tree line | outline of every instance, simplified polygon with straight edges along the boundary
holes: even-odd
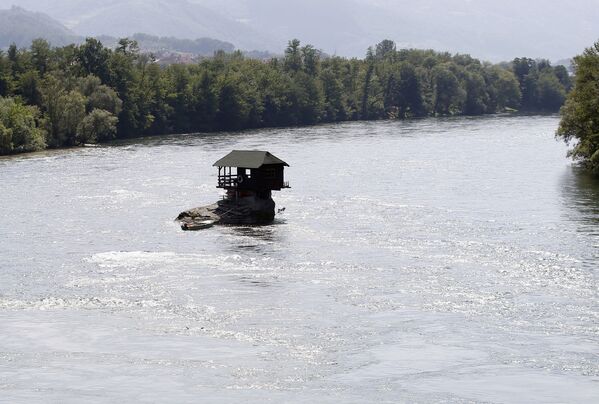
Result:
[[[0,154],[32,151],[50,147],[62,147],[137,136],[281,126],[307,125],[348,120],[405,119],[414,117],[489,114],[505,111],[558,111],[571,85],[567,70],[562,66],[552,66],[548,61],[518,58],[509,63],[490,64],[465,55],[414,49],[397,49],[394,42],[386,40],[369,49],[364,59],[325,56],[311,45],[302,46],[298,40],[291,40],[283,56],[266,61],[245,58],[241,52],[217,52],[213,57],[192,65],[159,66],[150,54],[140,52],[138,44],[131,39],[121,39],[115,49],[105,47],[98,39],[88,38],[84,44],[53,48],[44,40],[35,40],[29,49],[18,49],[13,45],[5,52],[0,52]]]
[[[574,58],[574,66],[576,73],[574,88],[570,93],[561,111],[561,120],[557,135],[567,143],[572,143],[573,147],[568,154],[591,173],[599,176],[599,40],[594,45],[588,48],[580,55]]]

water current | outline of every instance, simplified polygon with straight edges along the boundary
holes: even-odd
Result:
[[[160,137],[92,148],[53,151],[0,159],[0,403],[196,402],[388,402],[599,403],[599,182],[576,169],[566,158],[566,146],[554,140],[558,116],[495,116],[482,118],[431,119],[401,122],[362,122],[303,128]],[[215,202],[221,197],[212,163],[233,149],[266,149],[292,165],[285,173],[293,188],[274,194],[278,208],[286,207],[272,225],[261,227],[216,227],[198,232],[182,232],[173,220],[182,210]]]

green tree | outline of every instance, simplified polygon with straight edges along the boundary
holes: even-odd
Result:
[[[299,111],[300,123],[313,124],[320,122],[323,114],[324,106],[324,96],[320,82],[306,73],[301,72],[296,76],[296,80],[294,88],[298,96],[297,98]]]
[[[192,77],[187,67],[183,65],[174,65],[167,68],[168,85],[169,93],[167,97],[168,103],[172,108],[173,112],[172,117],[175,131],[190,131],[192,127],[193,114],[192,111],[193,108]]]
[[[1,49],[0,52],[0,97],[5,97],[11,94],[13,90],[14,82],[12,74],[12,69],[10,60]]]
[[[485,66],[485,75],[487,83],[489,97],[488,108],[488,112],[494,112],[503,111],[507,109],[513,109],[515,110],[519,108],[522,96],[519,83],[514,73],[511,71],[496,65]]]
[[[401,63],[399,71],[400,75],[399,92],[400,96],[399,103],[399,114],[401,118],[417,117],[422,116],[426,113],[424,104],[423,95],[422,81],[414,65],[408,62]]]
[[[556,76],[553,71],[545,71],[540,74],[536,84],[537,90],[536,94],[537,98],[536,104],[539,109],[553,111],[558,110],[564,103],[566,96],[566,90],[562,84]]]
[[[13,150],[12,133],[12,129],[7,128],[0,117],[0,154],[10,154]],[[0,106],[2,102],[2,98],[0,98]]]
[[[284,66],[286,71],[292,73],[297,72],[301,70],[303,66],[302,57],[300,46],[300,40],[294,39],[289,41],[288,45],[285,51]]]
[[[169,88],[169,83],[162,70],[157,64],[153,62],[147,66],[145,74],[145,84],[143,90],[145,97],[148,101],[147,105],[148,113],[152,118],[151,124],[147,131],[151,134],[161,134],[173,132],[173,127],[170,123],[169,120],[173,114],[173,110],[167,101],[167,97]],[[194,115],[191,111],[189,115]]]
[[[46,73],[50,70],[51,56],[52,51],[51,50],[50,45],[46,40],[42,39],[36,39],[32,42],[31,49],[31,62],[33,66],[41,76]]]
[[[78,143],[84,144],[87,143],[95,143],[98,141],[104,141],[113,139],[116,135],[116,131],[118,119],[110,112],[100,109],[95,109],[82,119],[78,126],[76,139]]]
[[[465,82],[466,98],[463,112],[468,115],[479,115],[484,114],[487,110],[487,106],[489,102],[489,96],[487,90],[487,85],[481,72],[475,71],[467,71],[465,74]]]
[[[39,106],[42,102],[41,82],[40,77],[37,71],[33,70],[30,70],[20,75],[17,85],[17,89],[16,93],[21,96],[26,103],[30,105],[34,105]]]
[[[105,110],[113,114],[118,116],[122,109],[122,102],[115,91],[106,85],[101,84],[101,79],[91,75],[86,77],[80,78],[77,84],[76,89],[79,93],[86,97],[86,110],[89,112],[95,109],[100,109]]]
[[[262,89],[262,104],[263,108],[262,117],[262,121],[265,126],[280,126],[297,124],[298,117],[295,110],[293,100],[293,80],[288,74],[281,74],[280,67],[275,60],[269,64],[267,69],[260,79],[259,84]]]
[[[382,60],[386,58],[391,57],[396,53],[396,46],[395,42],[391,40],[386,39],[378,43],[375,47],[375,51],[374,55],[377,60]]]
[[[561,111],[562,116],[557,135],[567,143],[573,142],[574,146],[569,155],[574,159],[581,162],[585,167],[595,174],[599,175],[599,45],[599,41],[592,46],[586,49],[583,54],[574,58],[574,62],[576,73],[574,88],[567,98],[566,102]]]
[[[208,130],[213,128],[217,113],[218,98],[215,89],[214,76],[204,70],[200,75],[198,80],[192,85],[192,100],[193,116],[192,114],[193,128],[196,130]]]
[[[362,81],[361,104],[360,102],[361,108],[360,119],[368,119],[370,115],[369,109],[373,83],[373,76],[375,72],[375,58],[373,49],[370,46],[367,51],[365,62],[366,67]]]
[[[109,61],[109,69],[110,73],[109,86],[115,90],[122,101],[122,110],[119,116],[118,132],[124,137],[144,134],[152,125],[155,119],[151,112],[150,89],[152,85],[149,80],[149,73],[152,60],[146,55],[140,55],[137,42],[126,39],[121,39],[117,48],[111,55]]]
[[[216,116],[218,127],[228,130],[235,130],[243,128],[248,116],[251,106],[247,103],[241,88],[238,83],[239,77],[228,76],[222,78],[219,84],[218,109]]]
[[[387,114],[387,117],[394,118],[399,118],[399,107],[402,102],[403,96],[400,91],[401,79],[401,74],[398,65],[387,63],[382,63],[377,70],[377,76],[379,79],[379,84],[382,92],[382,96],[385,110]]]
[[[512,63],[512,67],[514,74],[515,74],[520,86],[520,90],[522,97],[521,105],[525,109],[536,109],[537,92],[536,83],[538,76],[538,71],[536,62],[532,59],[528,58],[516,58]]]
[[[461,113],[466,96],[466,92],[461,86],[455,74],[450,70],[448,65],[438,65],[433,68],[434,104],[434,113],[441,115],[453,115]]]
[[[79,47],[76,52],[76,58],[79,65],[85,75],[93,75],[99,78],[103,82],[108,82],[110,79],[110,74],[109,61],[111,52],[103,46],[101,42],[94,38],[87,38],[84,44]]]
[[[72,145],[76,144],[77,133],[80,123],[86,115],[85,109],[86,101],[85,97],[78,92],[74,91],[62,94],[59,98],[59,104],[61,108],[61,112],[59,122],[59,126],[61,133],[65,138],[64,144],[68,145]]]
[[[10,98],[4,98],[0,97],[0,154],[6,154],[16,152],[27,152],[40,150],[46,147],[44,139],[45,135],[44,131],[39,126],[39,112],[36,107],[26,106],[21,103]]]
[[[86,97],[74,90],[68,91],[58,78],[54,76],[49,76],[45,79],[42,91],[43,107],[47,117],[48,137],[48,145],[52,147],[70,146],[76,144],[77,129],[79,124],[86,115]]]
[[[562,65],[558,65],[553,68],[554,73],[555,75],[558,79],[561,85],[564,87],[565,91],[570,91],[572,86],[572,82],[568,71],[566,67]]]
[[[307,45],[301,48],[302,64],[304,70],[309,76],[315,77],[318,73],[320,65],[320,52],[311,45]]]
[[[54,75],[50,75],[44,79],[42,90],[42,106],[47,118],[47,142],[50,147],[61,147],[65,142],[66,136],[61,132],[60,121],[62,112],[61,97],[65,92],[65,89],[59,79]]]
[[[8,50],[7,54],[8,58],[12,63],[16,63],[18,60],[18,49],[15,43],[10,44]]]
[[[343,85],[339,77],[339,74],[329,67],[322,71],[320,78],[323,86],[324,102],[324,115],[323,120],[330,122],[346,119],[347,116],[344,98],[344,92]]]
[[[52,67],[53,71],[60,71],[73,76],[82,74],[81,70],[82,70],[78,60],[77,55],[79,47],[72,44],[64,47],[58,48],[53,49],[52,58],[53,58]]]

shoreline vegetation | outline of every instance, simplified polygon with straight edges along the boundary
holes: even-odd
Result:
[[[569,156],[579,163],[587,171],[599,176],[599,40],[580,55],[575,57],[573,62],[576,72],[574,87],[568,96],[565,104],[561,110],[562,118],[556,136],[562,139],[568,144],[573,144],[573,148],[569,151]]]
[[[43,39],[34,40],[29,49],[19,49],[13,45],[5,52],[0,51],[0,155],[74,146],[143,136],[307,125],[359,120],[400,119],[435,116],[482,115],[509,111],[532,112],[558,112],[571,88],[571,79],[565,66],[553,66],[547,61],[519,57],[510,62],[495,64],[480,61],[468,55],[413,49],[397,49],[394,42],[385,40],[368,50],[364,59],[351,59],[324,55],[311,45],[302,46],[298,40],[290,41],[283,57],[264,61],[245,58],[241,52],[216,52],[213,57],[194,64],[160,66],[151,55],[142,53],[134,40],[121,39],[115,49],[106,48],[96,39],[88,38],[84,44],[53,48]],[[571,131],[563,137],[569,140],[577,136]]]

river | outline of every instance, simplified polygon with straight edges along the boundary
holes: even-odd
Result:
[[[314,127],[151,138],[93,148],[62,150],[0,159],[0,403],[215,402],[447,402],[596,403],[599,398],[599,182],[580,173],[566,158],[567,147],[553,138],[559,119],[555,116],[495,116],[489,117],[346,123]],[[261,227],[216,227],[198,232],[182,232],[172,219],[182,210],[215,202],[220,196],[212,163],[233,149],[266,149],[291,164],[285,175],[293,187],[273,195],[278,208],[286,208],[273,225]]]

